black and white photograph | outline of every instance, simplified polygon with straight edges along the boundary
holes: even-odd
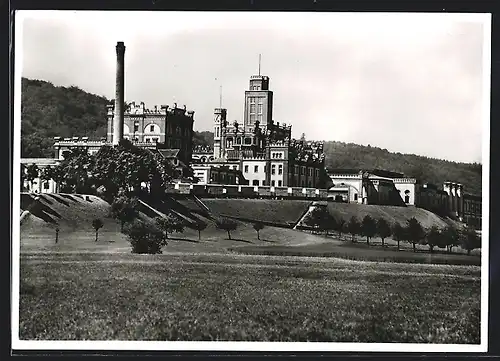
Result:
[[[491,14],[438,13],[195,11],[102,11],[22,10],[15,13],[13,214],[12,247],[12,347],[16,349],[103,350],[486,352],[488,341],[489,198]]]

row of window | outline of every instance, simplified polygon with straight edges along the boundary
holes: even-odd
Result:
[[[279,187],[283,186],[283,184],[282,180],[278,180],[276,183],[273,179],[271,182],[271,186],[275,186],[277,185]],[[259,185],[265,186],[265,180],[262,180],[260,185],[258,180],[253,180],[252,183],[253,186],[259,186]]]
[[[319,169],[308,168],[308,174],[311,178],[313,175],[313,170],[316,177],[319,177]],[[305,166],[301,166],[300,169],[300,175],[306,175],[306,168]],[[299,167],[300,166],[296,165],[294,167],[294,175],[299,175]]]
[[[250,114],[255,114],[256,112],[256,104],[252,103],[250,105]],[[257,108],[258,112],[258,114],[263,114],[263,104],[258,104]]]
[[[175,126],[175,134],[177,135],[181,135],[188,136],[189,134],[189,130],[188,128],[184,128],[184,133],[181,128],[182,127],[177,126],[176,128]],[[153,133],[157,132],[155,130],[156,126],[155,124],[151,124],[150,126],[149,124],[149,133]],[[133,131],[135,133],[139,132],[139,122],[135,122],[134,124]],[[167,133],[172,135],[172,131],[171,131],[173,127],[171,125],[167,125]]]
[[[276,159],[282,159],[283,157],[283,152],[274,152],[271,154],[271,158]]]

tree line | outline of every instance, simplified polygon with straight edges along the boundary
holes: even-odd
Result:
[[[64,158],[58,165],[45,167],[39,170],[37,164],[21,165],[21,188],[26,180],[31,184],[39,176],[42,181],[54,180],[58,184],[60,193],[69,193],[97,194],[110,202],[120,194],[136,194],[144,192],[150,194],[163,194],[165,187],[173,178],[185,175],[189,178],[190,174],[179,174],[168,159],[164,158],[160,153],[137,147],[127,140],[123,140],[117,147],[107,146],[102,146],[96,154],[89,154],[86,149],[76,148],[64,154]]]
[[[132,248],[132,253],[151,254],[158,254],[162,252],[162,248],[168,245],[169,237],[173,233],[183,233],[188,224],[181,218],[172,212],[169,213],[164,216],[158,216],[153,219],[141,219],[139,216],[138,206],[139,202],[137,198],[121,195],[114,200],[110,208],[110,216],[120,221],[121,225],[121,230],[128,238]],[[215,224],[216,228],[227,233],[228,239],[231,240],[231,232],[235,231],[238,227],[238,223],[232,219],[226,217],[222,217],[215,220]],[[208,224],[202,221],[198,221],[188,226],[198,232],[198,239],[201,240],[201,232],[207,228]],[[263,222],[254,222],[253,227],[257,233],[257,238],[260,239],[260,232],[264,227]]]
[[[315,232],[329,234],[329,232],[336,232],[340,240],[343,234],[350,234],[352,242],[356,242],[358,236],[366,237],[366,242],[369,246],[371,238],[377,236],[381,238],[383,248],[385,245],[385,240],[390,237],[397,242],[397,249],[400,250],[400,242],[407,242],[411,244],[414,252],[416,252],[416,244],[428,245],[430,253],[433,253],[435,248],[445,248],[450,254],[454,247],[460,247],[466,250],[469,256],[473,249],[481,248],[481,239],[476,230],[471,227],[465,227],[461,229],[451,226],[440,228],[433,226],[428,229],[424,228],[417,219],[413,217],[407,220],[406,224],[401,225],[398,221],[392,225],[384,218],[376,219],[367,214],[361,221],[354,215],[347,221],[342,218],[336,218],[325,207],[316,207],[304,218],[303,224]]]

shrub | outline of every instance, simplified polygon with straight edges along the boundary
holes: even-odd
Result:
[[[438,246],[439,247],[442,237],[440,229],[436,226],[432,226],[426,234],[426,235],[422,240],[422,244],[427,245],[429,246],[430,252],[431,253],[433,253],[434,249],[434,247]]]
[[[155,223],[143,221],[139,219],[136,219],[126,225],[125,232],[127,234],[132,247],[132,253],[143,254],[162,254],[161,248],[167,244],[165,243],[163,231],[157,227]]]

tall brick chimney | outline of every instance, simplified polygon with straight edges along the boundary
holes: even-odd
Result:
[[[115,104],[113,126],[113,131],[112,144],[117,146],[123,137],[124,119],[124,61],[125,47],[124,42],[117,42],[116,49],[117,60],[116,75],[116,87]]]

